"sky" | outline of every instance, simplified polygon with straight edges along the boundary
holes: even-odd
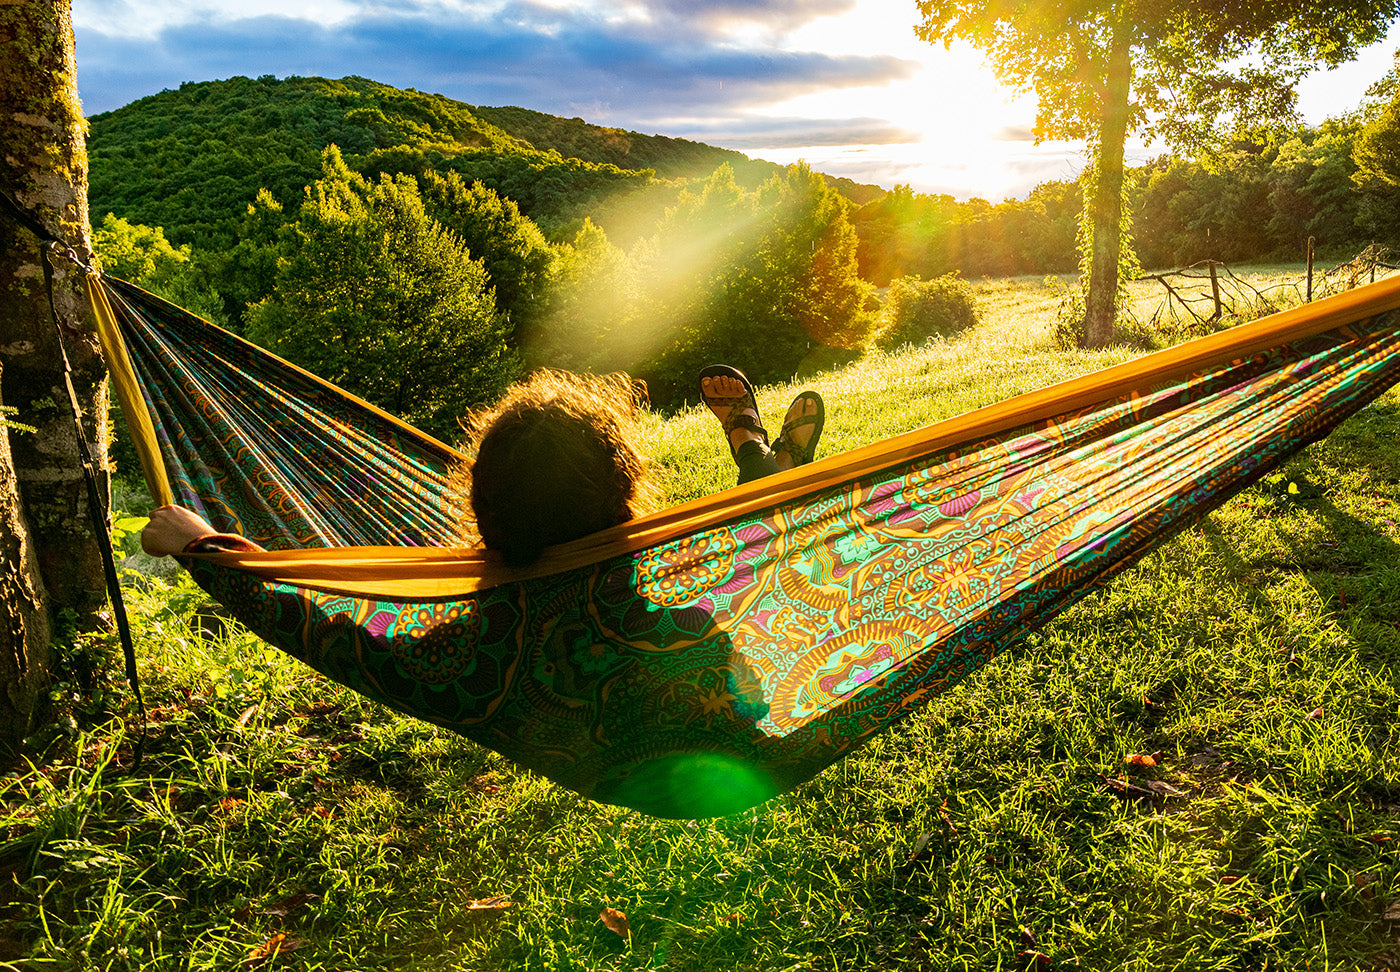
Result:
[[[1073,178],[1082,164],[1082,144],[1033,141],[1034,101],[1001,87],[980,53],[966,46],[947,49],[915,39],[915,0],[296,0],[73,0],[79,91],[88,115],[107,111],[181,83],[239,76],[358,76],[485,106],[515,105],[629,130],[694,139],[779,163],[807,160],[816,170],[890,188],[905,183],[917,191],[989,199],[1021,198],[1040,181]],[[1356,107],[1368,86],[1389,70],[1400,31],[1338,70],[1312,75],[1301,85],[1299,107],[1311,124]],[[1152,148],[1130,144],[1129,162],[1146,160]]]

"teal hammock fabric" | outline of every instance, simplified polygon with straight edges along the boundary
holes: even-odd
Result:
[[[1400,377],[1400,288],[1390,287],[1379,304],[1359,300],[1344,320],[1268,348],[1226,344],[1209,367],[1168,380],[1148,366],[1143,384],[1092,403],[1065,392],[1065,410],[953,442],[933,429],[823,462],[798,495],[774,485],[774,503],[750,488],[740,512],[643,545],[616,542],[595,559],[543,576],[509,580],[456,596],[417,600],[298,586],[207,559],[188,564],[197,581],[261,636],[329,677],[384,704],[460,733],[590,798],[665,816],[694,817],[735,812],[800,784],[952,685],[1373,400]],[[110,281],[120,324],[180,500],[205,511],[215,523],[273,545],[442,543],[449,534],[438,497],[450,450],[137,289]],[[1061,399],[1053,391],[1024,398],[1027,417]],[[1190,361],[1191,345],[1160,360]]]

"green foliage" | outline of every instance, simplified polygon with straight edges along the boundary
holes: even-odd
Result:
[[[235,78],[223,81],[186,84],[90,119],[91,201],[95,212],[111,211],[136,222],[162,227],[172,240],[218,251],[235,243],[240,215],[262,188],[282,207],[295,207],[303,187],[317,177],[322,149],[336,144],[351,168],[370,175],[456,168],[470,181],[477,178],[526,207],[557,201],[553,194],[596,192],[598,186],[651,178],[650,174],[626,173],[612,166],[560,159],[556,154],[539,151],[481,119],[470,106],[441,96],[401,90],[353,76],[336,81],[320,78]],[[528,186],[531,172],[545,171],[551,183],[530,200],[509,190]]]
[[[517,330],[527,330],[539,313],[555,253],[536,224],[522,215],[517,204],[477,181],[468,186],[457,172],[449,172],[444,176],[430,170],[424,174],[421,183],[424,202],[432,216],[443,226],[456,234],[472,257],[482,262],[495,295],[497,309],[507,315]]]
[[[0,405],[0,430],[6,430],[18,433],[35,433],[38,429],[27,424],[15,421],[13,417],[18,411],[17,407]]]
[[[948,338],[979,323],[979,308],[973,288],[956,274],[949,275],[925,281],[917,277],[901,277],[893,282],[886,296],[881,318],[881,326],[875,338],[875,345],[884,350],[893,350],[905,345],[920,345],[933,338]]]
[[[587,219],[571,241],[560,246],[546,289],[546,307],[534,327],[525,332],[522,340],[530,367],[547,366],[568,370],[601,374],[625,370],[634,364],[634,349],[641,306],[638,275],[632,258],[610,242],[605,231]]]
[[[1352,149],[1361,128],[1355,120],[1331,119],[1316,128],[1300,128],[1276,142],[1261,144],[1242,143],[1213,157],[1210,164],[1162,159],[1137,172],[1135,235],[1143,262],[1152,267],[1182,266],[1208,259],[1236,263],[1266,257],[1298,260],[1306,251],[1307,238],[1314,237],[1319,251],[1337,254],[1355,252],[1364,242],[1357,225],[1359,195],[1354,191]]]
[[[1354,179],[1361,194],[1359,221],[1378,241],[1388,244],[1400,243],[1400,93],[1396,93],[1366,125],[1355,144],[1354,155],[1356,168]]]
[[[1095,0],[1069,5],[1048,5],[1031,0],[1018,0],[993,6],[971,0],[918,0],[922,18],[916,32],[930,43],[962,39],[987,52],[996,71],[1009,84],[1037,95],[1036,134],[1043,138],[1083,139],[1097,137],[1104,107],[1102,93],[1110,44],[1118,30],[1131,46],[1134,130],[1161,137],[1175,147],[1197,149],[1219,144],[1229,133],[1253,131],[1291,117],[1297,79],[1319,64],[1334,66],[1354,57],[1358,50],[1381,38],[1400,10],[1396,0],[1382,2],[1291,0],[1268,4],[1203,6],[1193,0],[1170,0],[1144,5],[1126,5],[1117,0]]]
[[[980,198],[958,203],[952,196],[914,193],[908,185],[896,186],[892,191],[859,207],[851,216],[858,236],[858,254],[861,277],[881,287],[901,276],[914,275],[928,278],[957,270],[969,276],[1064,272],[1075,267],[1074,244],[1075,229],[1082,200],[1076,183],[1057,181],[1037,185],[1024,200],[1009,200],[994,206]]]
[[[592,125],[579,118],[566,118],[518,107],[478,107],[473,110],[478,117],[542,151],[556,153],[560,156],[636,171],[651,170],[662,179],[707,178],[719,165],[729,164],[740,184],[753,189],[781,170],[773,163],[751,159],[736,151],[718,148],[689,140],[658,135],[645,135],[615,128]]]
[[[532,360],[593,370],[624,370],[647,381],[652,401],[669,408],[694,395],[694,376],[699,369],[717,360],[732,361],[757,381],[789,378],[813,346],[859,345],[870,327],[865,312],[870,287],[857,277],[856,239],[847,214],[850,205],[806,166],[793,166],[751,193],[738,186],[729,167],[721,166],[698,192],[685,192],[651,236],[625,259],[596,227],[587,226],[562,261],[551,298],[553,313],[540,329]]]
[[[415,181],[405,175],[371,182],[349,170],[335,148],[326,151],[322,178],[309,188],[295,224],[287,228],[287,254],[279,261],[273,293],[248,310],[247,337],[437,436],[453,437],[458,418],[469,408],[494,398],[516,374],[516,356],[507,348],[508,326],[497,312],[482,262],[471,259],[460,239],[427,215]]]
[[[92,244],[103,271],[136,285],[217,323],[225,322],[221,300],[191,261],[190,246],[172,247],[161,228],[139,225],[109,213],[92,233]]]

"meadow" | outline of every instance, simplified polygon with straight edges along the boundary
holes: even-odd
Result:
[[[197,587],[132,553],[125,573],[151,723],[145,764],[130,773],[131,739],[116,720],[78,734],[52,758],[0,781],[0,970],[197,970],[233,968],[487,970],[739,970],[797,972],[905,969],[1379,969],[1400,966],[1400,680],[1400,391],[1391,391],[1334,433],[890,731],[801,788],[734,817],[674,822],[587,802],[464,740],[368,704],[237,629],[210,622]],[[1053,339],[1058,291],[1036,278],[979,282],[984,323],[954,339],[872,356],[797,384],[760,388],[763,414],[777,417],[797,389],[815,387],[829,404],[823,456],[1130,358],[1140,349],[1064,350]],[[646,438],[676,501],[728,486],[733,470],[712,418],[696,406],[671,416],[647,415]]]

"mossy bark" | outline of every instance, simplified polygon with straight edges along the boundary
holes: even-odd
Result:
[[[56,259],[54,297],[59,324],[56,329],[45,292],[40,242],[7,212],[0,210],[0,403],[13,409],[12,420],[35,427],[37,432],[0,429],[8,440],[0,458],[0,543],[6,575],[0,585],[0,612],[10,612],[10,625],[0,627],[0,747],[26,734],[34,709],[33,698],[47,674],[49,629],[46,612],[31,610],[47,597],[50,610],[71,610],[80,625],[96,623],[106,603],[101,557],[90,523],[87,497],[57,335],[62,332],[87,438],[106,492],[107,396],[106,370],[91,324],[81,270],[65,260]],[[86,125],[77,95],[70,0],[10,0],[0,6],[0,187],[34,219],[70,244],[84,262],[91,262],[87,199]]]
[[[1102,95],[1104,104],[1097,144],[1096,177],[1090,198],[1086,200],[1092,219],[1091,255],[1082,343],[1086,347],[1104,346],[1114,342],[1119,280],[1119,265],[1122,243],[1122,199],[1124,152],[1129,117],[1132,74],[1130,26],[1124,13],[1113,32]]]

